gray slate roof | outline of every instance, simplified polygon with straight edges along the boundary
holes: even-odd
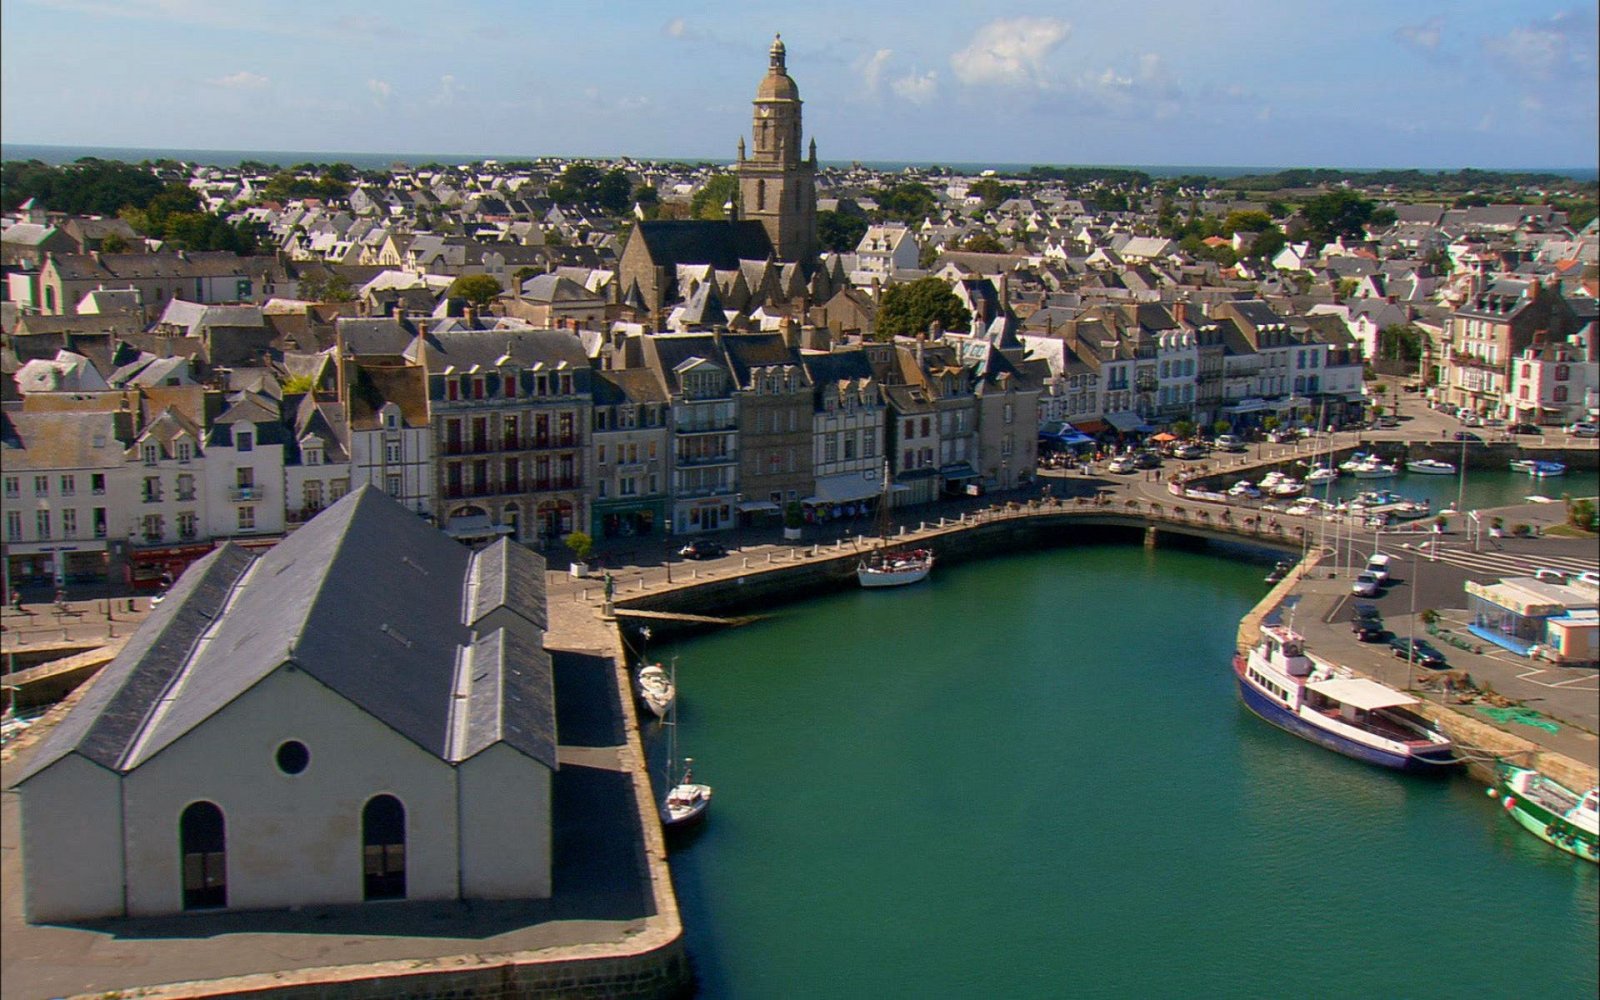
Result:
[[[23,773],[22,781],[73,751],[116,771],[131,771],[235,701],[258,682],[292,661],[293,665],[438,758],[455,764],[498,741],[552,768],[556,767],[553,685],[550,659],[542,648],[542,559],[501,540],[498,555],[473,554],[373,487],[366,486],[348,495],[278,545],[258,556],[229,542],[190,568],[81,702],[38,748]],[[470,669],[467,700],[457,704],[458,669]],[[504,607],[494,631],[481,635],[477,626]],[[485,669],[501,683],[485,686]],[[515,602],[539,600],[538,611]]]

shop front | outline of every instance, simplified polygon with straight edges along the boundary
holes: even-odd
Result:
[[[663,497],[647,501],[629,500],[595,501],[592,505],[592,536],[601,539],[626,538],[648,538],[660,531],[666,516],[666,501]]]
[[[102,583],[106,580],[108,556],[105,540],[87,540],[78,542],[64,541],[21,543],[11,543],[6,548],[8,578],[14,586],[60,586],[74,584]]]
[[[176,545],[129,546],[126,571],[128,584],[136,589],[156,590],[168,586],[179,578],[188,567],[212,551],[214,544],[208,541]]]

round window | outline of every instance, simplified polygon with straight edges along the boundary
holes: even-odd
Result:
[[[276,764],[284,774],[296,775],[304,771],[309,763],[309,752],[306,746],[298,741],[288,741],[279,746],[276,753]]]

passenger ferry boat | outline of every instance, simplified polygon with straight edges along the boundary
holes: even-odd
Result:
[[[1497,784],[1487,789],[1490,798],[1501,797],[1504,809],[1517,823],[1548,844],[1587,861],[1600,863],[1600,789],[1592,787],[1581,796],[1534,770],[1503,764],[1498,768]]]
[[[1262,626],[1260,642],[1247,654],[1236,654],[1233,663],[1242,701],[1258,717],[1293,734],[1350,757],[1396,770],[1435,773],[1456,762],[1451,741],[1403,706],[1418,703],[1415,698],[1306,654],[1303,636],[1282,625]]]

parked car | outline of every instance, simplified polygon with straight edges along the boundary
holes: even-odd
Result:
[[[698,560],[718,558],[727,555],[727,549],[720,543],[707,539],[696,539],[685,545],[679,551],[679,555],[684,558]]]
[[[1192,460],[1204,457],[1205,453],[1205,449],[1201,446],[1197,444],[1185,444],[1174,448],[1172,453],[1174,457],[1183,460]]]
[[[1536,425],[1529,423],[1516,423],[1507,428],[1508,433],[1516,435],[1542,435],[1542,429]]]
[[[1112,459],[1106,466],[1108,472],[1115,474],[1127,474],[1136,471],[1137,466],[1132,456],[1123,455]]]
[[[1534,571],[1533,576],[1536,581],[1548,582],[1563,585],[1567,583],[1568,578],[1568,574],[1558,570],[1550,568],[1539,568]]]
[[[1154,469],[1161,467],[1161,460],[1159,455],[1153,451],[1141,451],[1134,456],[1134,463],[1136,468],[1143,469]]]
[[[1220,449],[1229,452],[1243,452],[1247,450],[1247,444],[1242,438],[1231,434],[1224,434],[1216,437],[1216,446]]]
[[[1381,583],[1373,573],[1363,572],[1356,577],[1351,587],[1351,593],[1356,596],[1367,597],[1375,597],[1380,593]]]
[[[1458,442],[1479,443],[1483,443],[1483,439],[1480,435],[1467,431],[1456,431],[1453,435],[1453,440]]]
[[[1592,571],[1584,571],[1570,576],[1568,580],[1569,584],[1577,584],[1589,587],[1600,587],[1600,573]]]
[[[1376,606],[1368,603],[1356,603],[1353,610],[1352,631],[1360,642],[1373,642],[1381,640],[1385,632],[1381,614]]]
[[[1585,422],[1579,422],[1569,425],[1567,429],[1569,434],[1580,437],[1600,437],[1600,426],[1595,423]]]
[[[1465,426],[1474,427],[1483,426],[1483,419],[1476,414],[1468,412],[1461,416],[1461,421]]]
[[[1389,645],[1395,657],[1408,660],[1430,669],[1442,669],[1446,664],[1444,656],[1435,648],[1423,640],[1416,640],[1403,636],[1395,636],[1389,640]]]

